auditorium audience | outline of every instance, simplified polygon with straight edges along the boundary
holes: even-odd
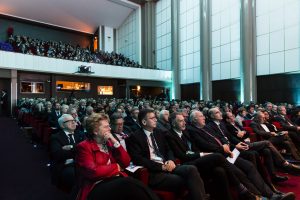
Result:
[[[293,143],[288,135],[288,131],[281,131],[277,130],[276,126],[269,122],[269,113],[266,111],[258,111],[257,114],[254,119],[251,123],[250,126],[253,130],[254,134],[255,133],[263,139],[268,140],[277,147],[282,148],[286,150],[286,155],[293,155],[294,159],[298,160],[300,159],[300,155],[298,151],[295,147],[294,143]]]
[[[188,129],[190,133],[192,138],[197,146],[201,151],[212,152],[218,152],[222,154],[227,157],[233,157],[232,149],[227,137],[221,136],[215,133],[211,128],[205,124],[205,118],[200,111],[193,111],[191,114],[191,125]],[[274,200],[290,198],[294,197],[294,193],[289,193],[283,194],[275,189],[274,187],[270,188],[264,181],[260,174],[258,172],[255,165],[252,163],[239,156],[236,160],[234,164],[237,168],[234,168],[236,175],[240,178],[242,183],[254,194],[258,195],[262,195],[269,198]],[[210,115],[213,116],[219,115],[217,108],[211,108],[214,109],[210,111]],[[216,123],[212,121],[211,123]],[[244,173],[247,175],[245,177]]]
[[[142,109],[138,115],[139,124],[143,127],[132,134],[130,138],[126,142],[127,149],[132,158],[134,164],[143,166],[149,170],[149,187],[156,189],[161,189],[175,192],[179,192],[184,187],[186,187],[188,191],[188,199],[190,200],[209,199],[209,196],[206,194],[203,181],[195,166],[189,165],[176,165],[174,156],[168,146],[164,135],[157,129],[155,129],[157,120],[152,109]]]
[[[31,55],[45,56],[55,58],[86,62],[104,64],[122,66],[140,68],[144,68],[137,62],[133,61],[121,54],[118,54],[114,52],[108,53],[109,52],[99,51],[93,52],[88,48],[83,48],[78,45],[74,46],[70,44],[63,43],[62,41],[56,42],[58,41],[44,41],[39,39],[33,38],[26,36],[15,35],[15,36],[11,35],[8,40],[9,47],[6,45],[3,49]]]
[[[170,117],[170,123],[172,127],[170,132],[166,133],[167,140],[169,145],[175,156],[177,158],[182,162],[180,164],[195,165],[205,181],[206,179],[205,183],[209,183],[212,178],[213,190],[218,191],[217,193],[212,193],[213,199],[228,199],[228,200],[232,199],[229,189],[230,182],[237,190],[239,194],[241,199],[255,199],[256,197],[250,193],[244,185],[240,182],[231,169],[231,165],[225,158],[222,154],[218,153],[202,152],[197,148],[194,142],[191,138],[189,133],[186,129],[186,123],[183,114],[179,112],[173,112]]]
[[[222,199],[221,196],[231,199],[231,195],[228,191],[228,185],[234,186],[240,194],[242,199],[256,199],[255,195],[267,197],[272,200],[294,199],[294,193],[282,193],[276,189],[261,170],[263,166],[258,161],[258,153],[252,153],[247,156],[242,155],[250,149],[262,154],[267,168],[273,182],[285,181],[287,177],[280,177],[275,173],[274,165],[284,171],[295,175],[299,175],[299,166],[288,163],[284,159],[270,142],[275,142],[276,147],[286,149],[288,154],[295,147],[286,145],[292,142],[286,133],[297,132],[297,125],[290,121],[284,110],[285,106],[279,104],[278,108],[279,114],[273,112],[275,105],[271,103],[265,104],[268,110],[264,111],[260,104],[251,103],[251,113],[256,113],[251,126],[264,124],[268,131],[263,128],[266,133],[280,135],[267,137],[262,133],[262,142],[249,142],[249,134],[235,120],[234,112],[239,112],[242,116],[246,116],[247,112],[244,108],[249,106],[237,102],[207,101],[162,101],[155,99],[95,99],[91,98],[79,99],[73,98],[52,98],[48,100],[40,98],[34,99],[24,98],[18,100],[19,114],[28,113],[38,118],[48,121],[51,126],[62,128],[58,133],[52,134],[50,141],[50,154],[53,161],[52,169],[52,179],[55,184],[62,184],[72,188],[75,179],[69,178],[67,183],[62,177],[70,175],[70,172],[60,175],[57,169],[66,169],[73,164],[69,157],[71,164],[58,159],[57,149],[62,149],[74,156],[74,148],[68,148],[70,141],[67,137],[66,132],[74,133],[74,142],[78,142],[75,135],[82,139],[86,135],[91,137],[81,147],[83,152],[92,147],[91,143],[97,146],[97,140],[104,142],[111,145],[114,140],[122,146],[122,151],[127,149],[133,160],[133,164],[142,165],[150,171],[149,184],[150,188],[168,190],[178,192],[184,186],[189,190],[189,199],[208,198],[203,186],[209,183],[210,179],[218,182],[215,186],[219,193],[213,195],[215,199]],[[78,165],[80,178],[81,195],[93,199],[103,192],[106,182],[102,181],[104,185],[94,184],[98,180],[104,180],[105,175],[95,179],[84,171],[88,170],[82,165]],[[84,118],[88,119],[98,116],[106,116],[98,120],[98,125],[108,122],[109,118],[103,112],[110,115],[112,129],[108,143],[101,135],[99,128],[97,133],[86,130],[83,124]],[[235,164],[228,167],[224,158],[232,155],[233,146],[242,151]],[[205,164],[197,165],[198,162],[211,158],[219,154],[223,155],[218,161],[208,163],[215,163],[215,167]],[[269,118],[268,112],[273,114],[276,120],[281,122],[283,130],[278,130]],[[141,193],[151,199],[147,189],[138,187]],[[216,109],[219,113],[220,117],[223,115],[226,126],[222,123],[222,117],[216,121],[215,114]],[[119,183],[109,178],[108,182],[117,187]],[[297,107],[291,107],[290,114],[294,113]],[[58,143],[64,141],[59,148],[53,148],[53,144],[57,147]],[[204,112],[207,116],[208,125],[205,124]],[[177,165],[175,158],[181,160],[181,165]],[[280,121],[279,117],[285,118],[286,124]],[[220,128],[213,126],[219,120]],[[107,153],[112,156],[115,163],[117,158],[113,154]],[[146,136],[150,132],[154,133],[154,137]],[[86,187],[85,181],[93,179]],[[195,165],[195,168],[186,168],[188,165]],[[188,170],[192,173],[187,175],[184,170]],[[177,117],[184,117],[182,123]],[[117,151],[113,148],[107,148],[113,152]],[[192,176],[193,180],[183,180]],[[105,163],[94,163],[102,166]],[[253,195],[244,192],[249,190]],[[199,188],[194,187],[196,181]],[[154,113],[158,111],[158,118]],[[169,117],[169,113],[176,118]],[[208,155],[203,152],[214,153]],[[262,178],[259,172],[266,177]],[[253,127],[254,132],[258,131]],[[84,160],[81,164],[86,164]],[[95,185],[95,190],[91,189]],[[57,120],[62,118],[66,120]],[[180,138],[180,134],[184,139]]]

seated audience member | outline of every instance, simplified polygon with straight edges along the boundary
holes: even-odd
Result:
[[[222,152],[228,155],[232,155],[232,150],[235,148],[241,152],[239,156],[236,160],[235,165],[239,168],[245,173],[246,173],[249,179],[253,184],[259,192],[255,191],[254,194],[260,194],[271,199],[285,199],[295,195],[292,193],[288,193],[283,195],[279,192],[271,184],[272,188],[269,187],[262,178],[256,169],[257,164],[259,164],[257,161],[257,153],[254,151],[249,151],[249,148],[264,148],[269,144],[265,143],[258,143],[254,146],[255,145],[249,145],[243,142],[242,142],[226,131],[225,125],[221,123],[222,121],[222,115],[218,108],[211,108],[209,111],[209,115],[212,120],[203,130],[204,124],[199,125],[198,129],[190,130],[194,132],[195,140],[199,140],[197,142],[200,148],[208,148],[217,149]],[[252,163],[243,158],[250,159]],[[267,156],[271,161],[272,156]],[[248,187],[247,187],[252,193],[252,190]]]
[[[74,118],[68,114],[64,114],[57,120],[62,130],[57,133],[52,135],[50,141],[50,154],[52,161],[52,180],[54,184],[59,185],[61,184],[67,186],[67,188],[72,188],[75,182],[75,170],[74,165],[75,149],[75,145],[83,140],[82,136],[78,133],[74,132],[76,128],[76,124]]]
[[[129,127],[125,126],[124,125],[124,121],[121,113],[113,113],[110,118],[110,122],[112,131],[112,134],[118,141],[123,147],[126,151],[126,146],[125,139],[129,137],[130,136],[132,132]]]
[[[68,110],[68,114],[70,114],[74,119],[76,123],[76,131],[78,131],[82,134],[84,134],[84,127],[80,121],[77,113],[77,109],[76,108],[72,108]]]
[[[51,127],[55,127],[59,128],[58,119],[61,115],[61,105],[59,103],[55,103],[55,105],[48,117],[48,122]]]
[[[291,120],[295,125],[300,126],[300,111],[299,107],[295,108],[291,113]]]
[[[176,158],[180,159],[181,164],[195,165],[202,176],[208,183],[211,177],[213,181],[212,184],[214,188],[212,195],[215,199],[225,199],[229,200],[232,199],[229,190],[229,182],[236,188],[239,193],[241,199],[256,199],[256,197],[250,193],[244,185],[240,183],[239,179],[233,173],[231,169],[231,163],[228,162],[222,154],[216,153],[210,153],[200,152],[190,137],[189,133],[186,129],[186,123],[184,118],[182,114],[178,112],[173,112],[170,117],[170,123],[172,127],[171,131],[166,134],[168,143],[174,154]]]
[[[61,105],[61,110],[60,108],[61,112],[61,115],[69,113],[68,112],[69,106],[65,104]]]
[[[161,189],[175,192],[179,192],[184,186],[188,191],[188,199],[193,200],[204,200],[210,197],[205,193],[204,184],[195,166],[189,165],[177,165],[175,164],[173,155],[168,146],[164,135],[156,128],[157,120],[152,109],[142,109],[139,113],[138,118],[142,128],[132,134],[130,138],[126,140],[127,149],[132,158],[134,164],[143,166],[149,170],[149,187],[157,189]]]
[[[92,106],[87,106],[86,109],[85,115],[82,115],[82,123],[85,128],[85,123],[86,119],[94,113],[94,110]]]
[[[139,110],[139,108],[137,107],[133,107],[130,112],[130,115],[126,117],[125,117],[124,121],[125,125],[129,127],[132,131],[132,132],[136,132],[135,131],[140,129],[141,127],[138,120]]]
[[[275,113],[273,109],[273,104],[271,102],[267,102],[265,108],[265,109],[269,114],[271,123],[273,120],[274,116],[278,115],[277,114],[277,110]]]
[[[300,126],[295,125],[286,115],[286,110],[285,106],[278,106],[278,116],[277,114],[274,118],[275,121],[280,122],[280,123],[282,127],[283,131],[288,131],[288,134],[289,136],[292,140],[298,149],[299,151],[300,149]]]
[[[235,115],[233,113],[229,112],[225,112],[224,117],[227,130],[236,137],[243,141],[249,141],[249,135],[243,128],[243,127],[238,124],[235,119]]]
[[[109,120],[108,116],[104,114],[92,114],[86,121],[86,126],[88,139],[77,145],[76,164],[78,170],[79,184],[80,190],[78,196],[78,200],[96,200],[103,199],[118,200],[123,199],[142,200],[158,200],[158,199],[153,193],[153,192],[137,180],[127,176],[123,169],[129,165],[130,161],[130,157],[119,142],[113,137],[110,131]]]
[[[275,170],[275,165],[290,173],[295,174],[300,174],[300,167],[289,163],[284,159],[280,153],[274,146],[270,141],[263,141],[255,142],[251,143],[250,141],[246,141],[242,138],[238,137],[235,133],[232,132],[227,129],[223,129],[220,124],[220,130],[221,130],[226,134],[224,135],[232,134],[236,137],[231,140],[234,144],[234,139],[236,138],[239,142],[244,142],[249,146],[249,150],[253,150],[256,151],[264,157],[264,162],[272,181],[274,182],[278,182],[287,180],[287,177],[283,177],[276,175]],[[223,114],[227,124],[231,124],[233,126],[234,120],[234,115],[230,112]],[[257,115],[263,113],[260,111],[258,111]],[[243,129],[241,126],[241,130],[243,131]],[[230,129],[234,131],[234,128]],[[228,137],[230,141],[230,139],[232,137]]]
[[[296,160],[300,160],[300,155],[294,144],[288,135],[288,131],[278,131],[276,127],[272,124],[268,122],[269,118],[269,113],[266,111],[259,111],[254,119],[254,120],[250,125],[254,132],[255,133],[263,138],[263,139],[268,140],[273,144],[278,147],[284,148],[286,150],[287,154],[292,155]]]
[[[253,105],[249,105],[247,108],[247,113],[245,117],[245,118],[249,120],[253,120],[254,117],[256,113],[255,108],[255,106]]]
[[[81,122],[83,119],[85,115],[86,117],[86,105],[87,103],[85,99],[81,99],[79,103],[78,112],[78,116]]]
[[[238,112],[236,117],[235,120],[238,125],[242,127],[243,125],[242,123],[245,119],[247,112],[245,108],[243,107],[242,107],[238,109]]]
[[[159,114],[158,120],[157,123],[157,128],[161,130],[163,132],[168,132],[171,128],[170,124],[169,123],[169,111],[167,110],[161,110]]]

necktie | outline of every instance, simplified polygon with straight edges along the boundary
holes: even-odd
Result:
[[[73,138],[73,134],[68,134],[69,139],[69,143],[72,145],[76,143],[75,142]]]
[[[150,136],[153,148],[156,155],[160,157],[164,160],[163,156],[160,152],[159,150],[155,139],[153,133],[151,133]]]

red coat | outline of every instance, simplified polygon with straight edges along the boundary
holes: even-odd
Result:
[[[76,200],[86,200],[89,193],[93,188],[95,186],[96,182],[106,178],[111,177],[117,175],[127,176],[126,173],[118,171],[117,163],[123,168],[127,167],[130,162],[130,158],[128,154],[121,145],[117,148],[112,147],[112,145],[109,145],[111,149],[108,154],[101,152],[97,144],[94,140],[85,140],[77,145],[76,150],[77,151],[76,156],[76,164],[78,172],[80,184],[80,190]],[[111,163],[107,164],[110,158]]]

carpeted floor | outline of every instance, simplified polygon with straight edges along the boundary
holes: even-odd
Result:
[[[66,200],[69,196],[59,190],[51,184],[49,168],[47,167],[48,157],[46,150],[41,148],[42,147],[35,148],[25,136],[23,131],[20,130],[15,120],[8,118],[0,118],[0,133],[1,137],[0,144],[0,157],[1,161],[0,168],[0,200]],[[296,195],[296,200],[300,200],[300,177],[288,175],[290,179],[282,184],[278,184],[277,187],[280,191],[287,192],[294,192]]]
[[[30,142],[19,128],[15,120],[8,118],[0,118],[0,157],[1,161],[0,168],[0,199],[3,200],[63,200],[67,199],[67,195],[57,189],[51,183],[49,170],[47,166],[48,158],[46,151],[40,148],[34,148]]]
[[[281,175],[288,176],[289,178],[290,179],[282,183],[278,183],[276,186],[276,188],[283,192],[294,192],[296,196],[296,200],[300,200],[300,176],[294,176],[281,173]]]

